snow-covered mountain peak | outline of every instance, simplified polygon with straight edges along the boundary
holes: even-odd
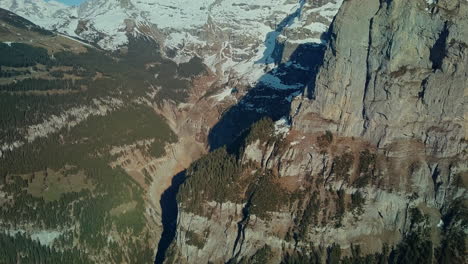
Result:
[[[231,36],[238,38],[263,37],[280,23],[285,17],[297,11],[302,2],[303,14],[294,27],[324,31],[327,27],[327,23],[335,14],[342,0],[309,1],[289,0],[258,0],[253,3],[249,0],[137,0],[87,0],[77,7],[70,7],[55,1],[35,0],[1,0],[0,7],[14,12],[46,28],[57,30],[72,35],[76,34],[93,42],[92,34],[84,31],[97,31],[93,33],[104,33],[110,40],[118,35],[124,25],[124,20],[131,19],[138,23],[145,23],[150,24],[167,33],[168,44],[173,47],[200,39],[200,31],[205,27],[212,27],[211,30],[220,30]],[[315,21],[309,21],[308,15],[315,12],[321,17]],[[115,45],[102,47],[112,49],[122,44],[117,36]],[[79,22],[87,28],[83,30],[78,27]],[[189,36],[184,33],[190,30]]]
[[[37,24],[45,28],[50,29],[55,29],[55,25],[62,24],[70,19],[70,17],[76,16],[77,7],[71,7],[56,1],[32,0],[0,0],[0,7],[11,11],[23,17],[28,19]]]

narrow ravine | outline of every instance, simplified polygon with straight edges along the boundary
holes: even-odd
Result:
[[[277,47],[276,38],[296,19],[301,16],[306,1],[299,0],[298,9],[280,22],[275,30],[269,33],[265,40],[266,50],[263,58],[254,63],[262,64],[275,63],[275,67],[261,76],[255,86],[250,89],[240,100],[237,104],[231,106],[210,129],[207,140],[210,152],[224,146],[231,146],[252,124],[265,117],[269,117],[275,121],[288,116],[290,112],[292,99],[302,93],[307,88],[309,97],[314,95],[313,84],[318,68],[322,63],[325,50],[323,45],[315,43],[306,43],[298,44],[290,55],[288,60],[282,62],[284,47]],[[174,176],[171,186],[163,193],[160,202],[162,213],[162,221],[163,231],[158,246],[155,263],[162,264],[165,260],[168,249],[176,238],[177,230],[178,206],[176,197],[180,186],[185,181],[185,171]],[[243,217],[241,221],[237,223],[237,234],[231,257],[227,263],[235,263],[241,255],[245,238],[245,231],[250,219],[249,211],[253,194],[251,195],[242,211]]]
[[[235,242],[233,250],[233,255],[231,259],[226,263],[228,264],[234,263],[236,262],[238,257],[242,250],[243,243],[245,239],[245,229],[250,219],[250,214],[249,210],[252,204],[252,198],[254,194],[251,194],[245,206],[242,210],[243,217],[241,221],[237,224],[238,229],[238,233]]]
[[[182,171],[173,177],[171,185],[163,194],[160,200],[160,204],[162,212],[162,221],[163,231],[159,242],[156,256],[155,260],[155,264],[161,264],[164,262],[166,253],[170,245],[175,238],[176,237],[177,221],[178,214],[177,195],[180,185],[184,182],[185,178],[185,171]]]

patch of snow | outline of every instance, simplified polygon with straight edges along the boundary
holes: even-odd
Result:
[[[283,117],[274,123],[275,131],[275,135],[283,135],[287,134],[290,130],[290,125],[289,121],[287,117]]]
[[[187,32],[175,32],[169,34],[165,41],[165,43],[167,47],[176,48],[181,48],[185,43],[189,43],[197,45],[203,46],[207,44],[205,41],[202,41],[198,38],[192,35]]]
[[[242,105],[243,108],[247,110],[256,111],[258,113],[265,113],[269,112],[264,108],[260,107],[259,106],[252,103],[247,102],[243,101],[242,101],[238,104]]]
[[[292,39],[288,39],[287,42],[297,44],[313,43],[326,45],[326,41],[319,38],[306,38],[304,39],[295,39],[297,40]]]
[[[1,145],[0,146],[0,159],[6,151],[11,151],[24,145],[24,143],[20,141],[14,141],[16,142],[8,143],[4,143]]]
[[[115,241],[114,236],[113,238],[112,234],[109,234],[107,240],[108,243],[113,242]]]
[[[233,89],[229,87],[227,87],[224,89],[218,94],[210,97],[212,98],[219,102],[224,100],[228,97],[231,96]]]
[[[308,25],[303,25],[303,28],[310,30],[312,32],[326,32],[328,30],[328,26],[322,23],[317,22],[313,22]]]
[[[63,232],[56,231],[52,231],[42,230],[44,231],[39,231],[35,233],[31,234],[31,239],[39,241],[42,245],[47,246],[51,245],[55,239],[57,239],[62,233]]]
[[[303,67],[305,66],[298,64],[300,63],[295,63],[291,61],[289,61],[283,65],[286,67],[292,67],[298,70],[308,71],[311,69],[307,67]]]
[[[440,221],[437,226],[438,228],[442,228],[444,225],[444,223],[442,219],[440,219]]]
[[[282,82],[278,77],[271,74],[266,74],[261,77],[260,82],[269,87],[275,89],[286,90],[293,89],[297,89],[302,88],[305,86],[303,84],[299,83],[291,85],[286,84],[282,83]]]
[[[134,1],[133,4],[136,9],[142,11],[142,16],[152,23],[157,25],[160,28],[171,28],[180,30],[181,29],[194,28],[202,26],[205,24],[208,18],[208,10],[213,1],[211,0],[199,0],[195,1],[191,0],[160,0],[156,1],[152,0],[141,0],[139,1]]]
[[[17,229],[15,230],[5,230],[4,233],[10,236],[14,236],[17,234],[25,235],[29,235],[31,239],[31,240],[35,240],[38,241],[41,245],[46,246],[51,246],[54,240],[58,238],[59,236],[63,234],[63,231],[51,230],[45,230],[33,231],[30,233],[22,229]]]
[[[255,57],[251,60],[250,60],[238,63],[235,63],[231,61],[233,63],[226,63],[226,68],[235,72],[238,76],[242,76],[243,80],[250,84],[251,86],[255,86],[258,81],[265,73],[265,67],[268,67],[268,65],[255,64],[255,60],[259,57]]]
[[[321,16],[326,18],[327,19],[331,22],[334,16],[335,16],[342,4],[343,0],[337,0],[333,3],[334,2],[330,2],[320,7],[311,9],[308,10],[307,13],[317,13]]]
[[[84,45],[89,47],[93,47],[93,46],[89,44],[78,39],[72,37],[68,35],[59,33],[60,36],[64,37],[69,39],[80,43]]]
[[[79,26],[79,22],[78,19],[71,19],[70,21],[66,22],[55,29],[58,31],[66,34],[67,35],[78,38],[80,38],[80,36],[75,33],[75,31],[78,27]]]

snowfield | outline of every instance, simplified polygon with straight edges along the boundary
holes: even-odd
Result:
[[[178,63],[187,61],[195,55],[201,57],[212,71],[217,73],[223,82],[234,76],[253,86],[260,81],[267,85],[274,86],[279,89],[297,89],[300,85],[285,85],[275,76],[263,74],[274,67],[279,62],[276,53],[278,42],[292,49],[302,44],[313,43],[320,45],[325,43],[321,35],[328,30],[329,25],[344,0],[330,0],[320,1],[320,6],[313,0],[130,0],[123,1],[111,0],[88,0],[78,6],[70,7],[55,1],[35,0],[0,0],[0,7],[14,12],[45,28],[55,30],[64,34],[86,40],[108,50],[114,50],[127,44],[129,35],[145,34],[160,43],[164,50],[177,50],[176,56],[172,59]],[[148,27],[152,32],[148,33]]]
[[[146,24],[153,25],[166,32],[167,44],[173,47],[188,43],[203,44],[207,45],[206,40],[202,40],[197,35],[203,27],[208,27],[212,30],[220,30],[234,38],[247,36],[263,42],[269,32],[273,31],[284,18],[302,8],[302,15],[294,20],[289,28],[303,28],[313,32],[325,32],[329,26],[317,21],[310,22],[308,18],[311,15],[317,15],[325,18],[330,21],[336,13],[341,4],[342,0],[331,0],[323,6],[315,7],[313,1],[291,0],[257,0],[253,2],[249,0],[138,0],[125,1],[103,0],[98,1],[92,0],[86,1],[80,5],[70,7],[56,1],[34,0],[1,0],[0,7],[14,12],[47,29],[53,29],[72,36],[78,36],[91,41],[99,32],[108,36],[98,44],[103,48],[114,49],[126,43],[125,20],[132,20],[139,24]],[[90,28],[88,32],[75,33],[80,21],[87,21]]]

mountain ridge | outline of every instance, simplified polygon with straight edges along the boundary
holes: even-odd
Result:
[[[195,2],[178,0],[124,2],[102,1],[85,1],[80,6],[63,9],[50,8],[47,14],[49,21],[44,21],[39,13],[27,12],[33,9],[47,9],[47,4],[42,0],[33,2],[22,0],[11,0],[0,4],[4,8],[17,13],[44,27],[86,40],[108,50],[115,50],[126,45],[128,41],[128,35],[141,34],[154,39],[160,44],[164,53],[178,62],[184,62],[196,55],[204,59],[206,64],[214,71],[227,77],[231,74],[242,76],[250,82],[254,82],[262,73],[264,63],[255,65],[254,61],[259,61],[264,55],[269,57],[274,47],[277,43],[285,47],[284,58],[278,58],[284,61],[299,44],[312,42],[322,44],[321,36],[326,30],[342,1],[334,0],[316,2],[306,1],[288,1],[280,0],[259,2],[254,5],[245,0],[226,0],[220,1],[208,0]],[[283,30],[275,28],[287,15],[295,12],[303,2],[303,15],[295,19],[291,25]],[[268,65],[275,61],[264,58]],[[19,3],[15,7],[14,2]]]

